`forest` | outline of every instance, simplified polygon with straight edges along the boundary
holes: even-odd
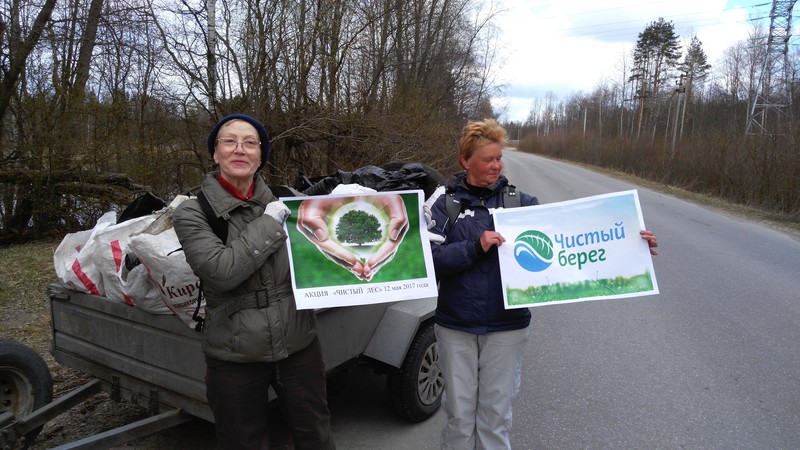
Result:
[[[207,132],[219,118],[238,111],[261,119],[271,136],[272,155],[262,174],[270,184],[294,185],[299,176],[320,176],[398,161],[418,161],[449,175],[456,171],[455,142],[466,121],[498,116],[491,103],[503,91],[496,81],[499,70],[498,6],[479,0],[405,2],[400,0],[323,1],[291,0],[8,0],[0,10],[0,244],[12,244],[89,228],[104,211],[121,208],[146,191],[167,200],[196,186],[212,165],[206,145]],[[800,160],[791,113],[768,118],[767,127],[746,128],[766,49],[765,29],[754,26],[751,40],[730,48],[715,78],[698,39],[684,45],[669,21],[660,19],[646,24],[617,81],[600,81],[596,90],[564,99],[549,97],[533,107],[525,122],[504,124],[522,150],[610,168],[765,209],[798,221]],[[789,105],[797,106],[794,93],[795,53],[789,54],[784,91]]]
[[[511,136],[520,136],[519,148],[527,151],[613,169],[658,182],[756,208],[781,221],[800,223],[800,155],[797,124],[791,111],[798,111],[797,76],[800,66],[798,54],[788,43],[788,34],[781,45],[768,46],[771,32],[760,24],[753,24],[749,37],[727,49],[718,68],[709,64],[701,42],[694,36],[677,36],[673,22],[660,18],[644,26],[631,55],[622,58],[618,80],[602,80],[592,93],[578,93],[565,101],[549,96],[534,106],[525,122],[505,125]]]

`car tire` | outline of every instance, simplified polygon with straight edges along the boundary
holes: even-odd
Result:
[[[400,368],[394,369],[389,372],[387,378],[387,389],[393,410],[402,417],[413,422],[421,422],[432,416],[439,409],[444,388],[444,382],[439,368],[438,357],[438,349],[432,320],[421,326],[414,339]]]
[[[52,401],[53,385],[51,374],[43,358],[33,350],[26,346],[17,342],[8,340],[0,340],[0,413],[11,412],[18,419],[23,418]],[[43,427],[43,425],[27,433],[20,448],[26,448],[33,443]]]

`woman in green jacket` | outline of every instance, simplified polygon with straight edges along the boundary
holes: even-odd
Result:
[[[209,173],[199,188],[215,217],[208,218],[198,199],[184,201],[174,212],[174,226],[189,264],[202,283],[206,301],[203,347],[207,365],[206,379],[208,403],[214,414],[218,447],[229,449],[269,449],[268,388],[272,385],[283,404],[296,449],[319,449],[334,448],[330,432],[324,369],[320,345],[316,333],[314,311],[297,310],[291,286],[286,234],[283,224],[290,211],[276,197],[257,173],[269,158],[269,138],[263,125],[249,115],[234,114],[219,121],[209,134],[207,147],[220,170]],[[221,219],[227,224],[227,237],[224,242],[209,222]]]

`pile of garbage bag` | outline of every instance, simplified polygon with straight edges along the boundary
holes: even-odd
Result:
[[[369,165],[359,168],[352,172],[338,171],[334,174],[322,177],[318,177],[312,180],[302,176],[298,177],[295,188],[306,195],[323,195],[330,194],[336,186],[343,184],[356,184],[373,189],[380,192],[422,189],[427,199],[434,192],[437,186],[444,185],[446,180],[439,172],[421,163],[407,162],[393,162],[381,167]]]

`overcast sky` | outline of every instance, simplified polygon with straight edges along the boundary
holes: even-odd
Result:
[[[621,76],[620,65],[623,55],[630,55],[640,32],[660,17],[673,22],[683,49],[694,34],[701,40],[709,62],[713,67],[727,48],[747,38],[755,20],[768,29],[772,1],[676,0],[668,1],[626,0],[501,0],[504,11],[497,22],[503,29],[502,41],[504,46],[502,55],[506,60],[502,67],[500,81],[506,84],[505,97],[496,99],[493,103],[496,111],[505,111],[500,120],[525,121],[535,99],[544,99],[549,91],[562,100],[579,91],[590,93],[604,79],[618,81]],[[793,22],[792,31],[797,31]]]

